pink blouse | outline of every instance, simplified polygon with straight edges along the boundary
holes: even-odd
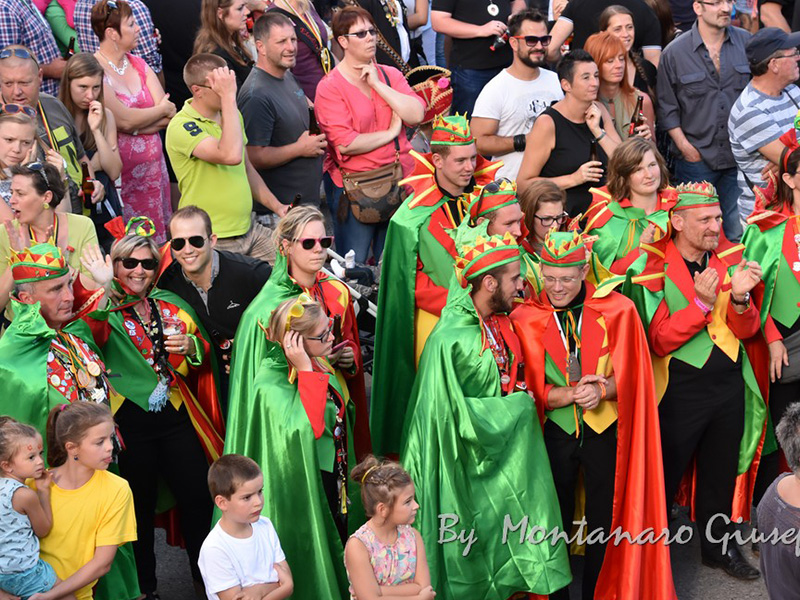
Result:
[[[333,70],[320,81],[316,91],[315,112],[321,130],[327,137],[328,151],[325,158],[325,172],[329,173],[337,186],[343,187],[340,169],[355,172],[362,172],[381,167],[394,162],[395,146],[393,141],[372,151],[359,155],[343,155],[338,150],[338,146],[348,146],[360,133],[370,133],[388,129],[392,116],[392,109],[373,89],[369,98],[343,76],[337,68]],[[379,76],[383,80],[381,70],[385,72],[393,89],[418,99],[424,108],[424,102],[412,91],[401,71],[389,66],[379,65]],[[404,173],[408,175],[413,168],[413,159],[409,153],[411,146],[403,130],[399,136],[400,158]]]

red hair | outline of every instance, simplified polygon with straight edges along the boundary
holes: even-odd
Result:
[[[623,44],[617,37],[607,32],[600,32],[592,35],[585,41],[584,48],[593,58],[598,67],[601,81],[603,80],[603,76],[602,65],[607,61],[620,55],[624,56],[625,68],[623,78],[620,84],[620,90],[627,107],[631,110],[635,107],[636,99],[636,89],[631,85],[627,75],[627,64],[628,58],[627,53]]]

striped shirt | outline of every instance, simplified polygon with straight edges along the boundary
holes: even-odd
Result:
[[[776,97],[767,95],[755,89],[751,82],[745,88],[734,104],[728,122],[728,126],[732,152],[738,167],[738,182],[741,192],[739,199],[739,211],[742,218],[747,218],[752,212],[754,204],[754,194],[751,187],[765,185],[760,174],[768,161],[758,150],[778,138],[793,127],[794,119],[800,109],[800,88],[793,84],[788,86]]]

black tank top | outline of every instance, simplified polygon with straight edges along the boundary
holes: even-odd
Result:
[[[555,127],[555,145],[539,176],[550,178],[573,174],[583,164],[589,160],[590,152],[590,142],[594,137],[586,123],[573,123],[552,107],[547,107],[543,113],[550,116],[553,120]],[[571,216],[576,216],[580,213],[585,212],[591,201],[590,188],[605,185],[605,172],[600,182],[585,183],[566,190],[567,200],[566,210]],[[598,160],[602,162],[605,171],[608,160],[603,148],[598,144]]]

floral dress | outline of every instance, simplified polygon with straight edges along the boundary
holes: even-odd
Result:
[[[409,525],[398,525],[397,530],[397,539],[393,544],[385,545],[378,540],[373,531],[366,522],[350,537],[354,537],[363,543],[367,549],[370,556],[370,560],[376,580],[379,586],[393,586],[413,582],[416,572],[417,555],[416,550],[416,540],[414,529]],[[357,600],[351,584],[349,589],[351,600]]]
[[[121,195],[123,206],[123,217],[126,222],[134,216],[146,216],[154,222],[156,230],[155,239],[158,244],[162,244],[166,239],[166,226],[171,214],[169,179],[164,156],[161,138],[157,133],[134,135],[119,131],[118,136],[118,144],[123,167],[121,175],[122,186]],[[121,103],[130,108],[149,108],[156,105],[146,83],[146,63],[137,57],[127,53],[127,59],[140,76],[141,88],[135,95],[128,95],[115,89],[109,77],[104,77],[105,83],[114,90],[116,96]]]

